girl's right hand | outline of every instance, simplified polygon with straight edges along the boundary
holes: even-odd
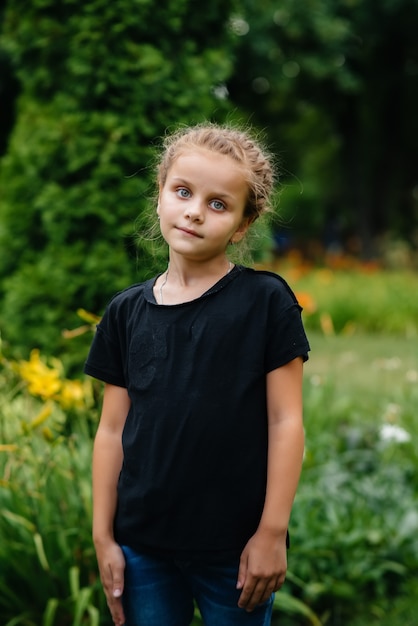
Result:
[[[102,585],[105,593],[108,606],[115,626],[123,626],[125,622],[125,618],[121,598],[124,588],[124,577],[125,561],[123,553],[119,545],[112,540],[103,544],[96,544],[96,553]]]

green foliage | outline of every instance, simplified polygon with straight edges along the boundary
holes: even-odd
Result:
[[[71,626],[99,626],[99,612],[104,612],[104,602],[95,568],[95,559],[91,541],[90,525],[91,515],[91,491],[90,484],[92,437],[91,419],[87,415],[68,410],[65,415],[56,403],[51,410],[28,395],[22,387],[22,383],[12,372],[8,363],[4,359],[1,364],[0,383],[1,406],[0,413],[0,555],[0,612],[3,624],[10,626],[21,624],[27,626]]]
[[[415,408],[418,397],[418,380],[417,341],[368,336],[327,338],[311,334],[312,356],[306,367],[305,387],[306,453],[302,478],[292,515],[289,560],[288,590],[314,608],[325,624],[377,623],[393,609],[394,599],[399,596],[398,605],[406,603],[410,586],[418,571],[418,484],[415,470],[417,461]],[[401,624],[393,611],[391,624]],[[417,608],[416,598],[408,606]]]
[[[137,251],[136,217],[146,211],[154,190],[153,160],[155,153],[155,138],[162,135],[166,128],[181,123],[220,118],[226,113],[227,103],[216,96],[216,86],[224,81],[231,70],[231,37],[223,19],[230,3],[213,2],[205,12],[205,20],[201,20],[201,6],[192,0],[174,0],[157,7],[149,0],[105,2],[101,0],[55,2],[51,0],[31,2],[7,2],[0,47],[10,60],[20,83],[17,120],[10,137],[9,150],[0,163],[0,247],[2,251],[0,290],[3,299],[1,319],[5,340],[23,350],[36,346],[50,352],[62,348],[61,331],[72,326],[77,305],[100,314],[109,297],[124,286],[147,277],[158,268],[162,258],[150,258],[147,245],[140,244]]]
[[[393,272],[352,270],[342,271],[335,271],[326,268],[308,271],[292,282],[292,286],[299,292],[307,292],[312,296],[316,310],[305,316],[306,328],[331,332],[352,334],[358,332],[387,333],[415,337],[418,333],[418,301],[416,297],[418,282],[416,274],[412,272]]]
[[[153,212],[154,175],[153,167],[157,138],[174,125],[210,119],[220,121],[246,118],[266,132],[269,145],[283,159],[282,194],[279,209],[288,240],[322,238],[325,244],[352,246],[365,255],[376,251],[370,240],[373,235],[387,231],[399,232],[415,249],[417,120],[417,92],[415,85],[418,50],[414,27],[417,5],[408,0],[388,0],[377,5],[352,0],[295,2],[267,0],[260,5],[246,0],[216,0],[206,5],[203,19],[201,5],[195,0],[170,0],[157,6],[150,0],[87,0],[38,0],[28,3],[21,0],[9,0],[0,10],[0,93],[6,95],[0,125],[0,247],[3,256],[0,268],[1,326],[5,340],[23,355],[36,345],[49,352],[65,351],[67,361],[79,366],[88,345],[84,338],[72,343],[71,357],[60,332],[76,323],[74,312],[79,305],[100,315],[110,295],[126,285],[146,278],[165,266],[165,249],[139,238],[147,229],[147,212]],[[254,256],[260,261],[267,246],[263,243]]]

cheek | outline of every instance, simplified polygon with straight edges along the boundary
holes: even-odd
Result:
[[[162,219],[168,215],[172,212],[172,204],[167,197],[168,196],[163,195],[160,197],[159,204],[159,214],[161,218]]]

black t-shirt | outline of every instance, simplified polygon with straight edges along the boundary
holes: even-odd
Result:
[[[158,305],[153,295],[154,279],[131,287],[115,296],[109,304],[97,330],[85,367],[85,373],[111,384],[126,387],[132,402],[123,433],[124,461],[118,484],[118,503],[115,521],[115,537],[118,542],[144,552],[188,558],[215,560],[238,555],[257,528],[263,508],[266,487],[267,441],[266,374],[301,355],[306,361],[309,347],[300,316],[301,309],[288,285],[277,275],[237,266],[202,296],[190,302],[174,305]]]

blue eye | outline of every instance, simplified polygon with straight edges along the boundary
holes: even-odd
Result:
[[[190,191],[187,188],[181,187],[177,189],[176,188],[176,192],[179,197],[184,198],[189,198],[191,195]]]
[[[223,202],[216,200],[214,200],[210,202],[210,206],[216,211],[222,211],[226,208]]]

